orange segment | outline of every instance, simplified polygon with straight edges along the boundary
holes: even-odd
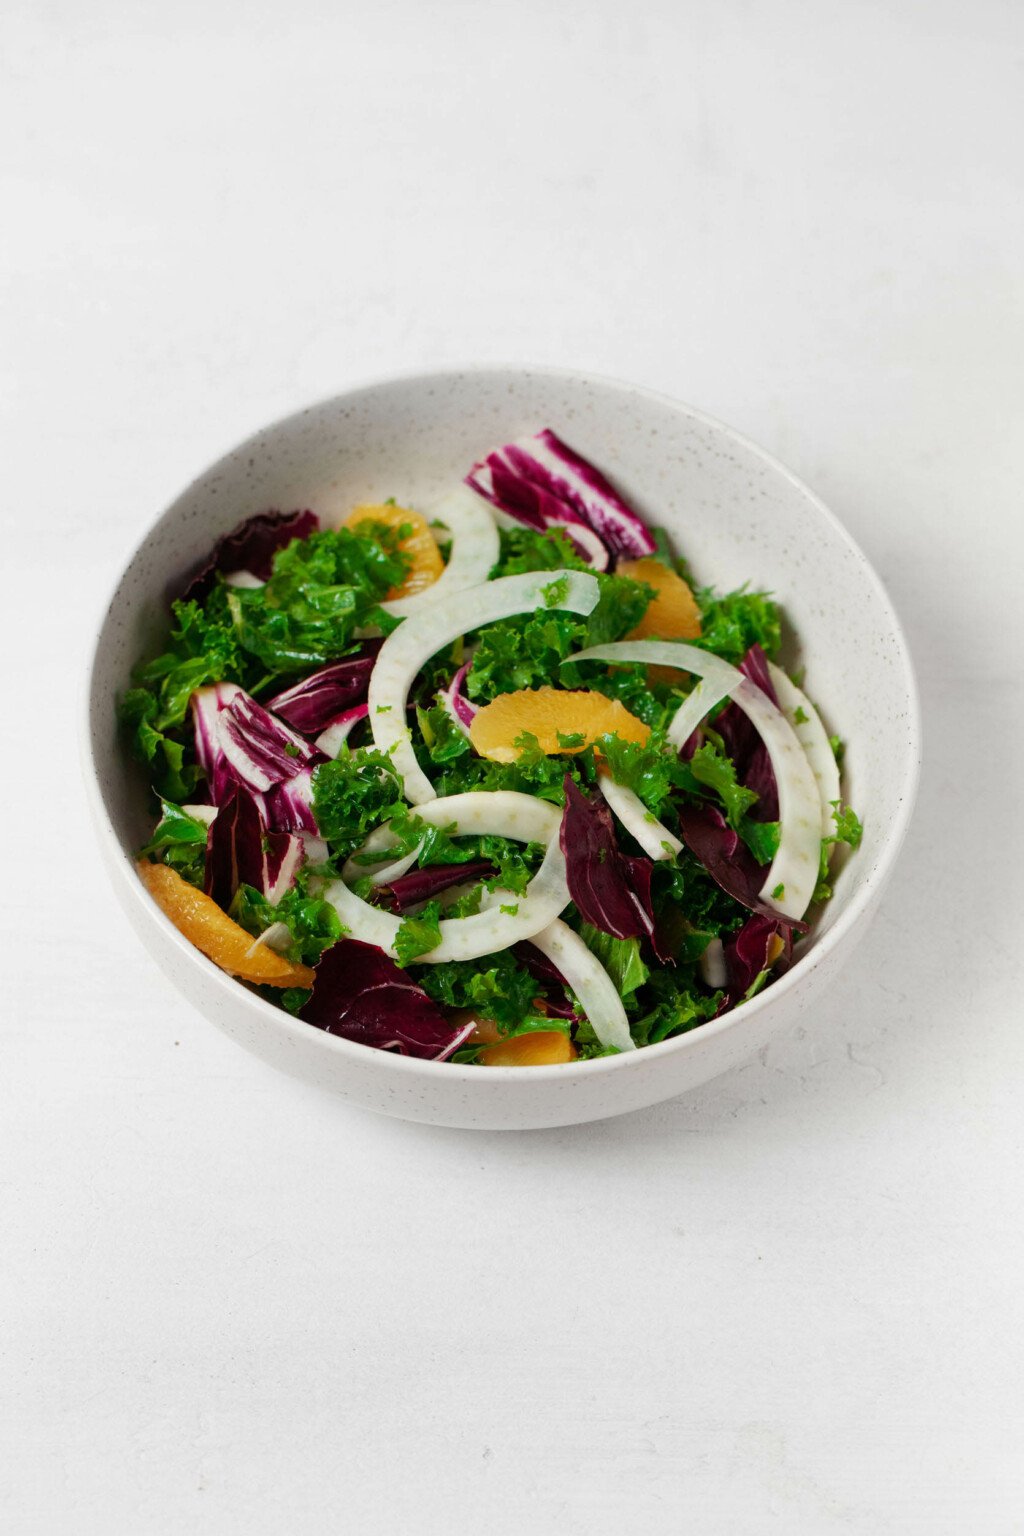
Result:
[[[447,1010],[447,1017],[453,1029],[461,1029],[471,1024],[473,1025],[472,1033],[467,1037],[466,1043],[470,1045],[491,1045],[497,1043],[501,1038],[495,1022],[482,1016],[473,1008]]]
[[[246,981],[272,986],[309,988],[313,985],[315,974],[311,968],[289,961],[263,944],[249,957],[246,952],[253,946],[253,936],[229,918],[210,897],[187,882],[172,867],[140,860],[137,867],[140,878],[159,907],[185,937],[220,967]]]
[[[561,1031],[530,1031],[488,1047],[480,1052],[477,1060],[486,1066],[521,1067],[529,1066],[565,1064],[577,1059],[577,1051],[571,1040]]]
[[[412,563],[403,581],[388,593],[389,599],[411,596],[433,585],[444,571],[444,565],[439,548],[425,519],[414,511],[399,506],[382,505],[358,505],[347,518],[345,526],[354,531],[361,522],[370,521],[382,523],[394,529],[406,528],[410,530],[399,541],[399,549],[411,559]]]
[[[634,716],[618,701],[591,690],[569,691],[546,686],[536,689],[525,689],[501,695],[477,712],[470,728],[470,742],[480,755],[499,762],[513,763],[520,753],[513,743],[525,732],[537,738],[541,751],[547,755],[581,751],[605,734],[616,734],[623,740],[646,743],[650,735],[650,728]],[[565,738],[573,739],[573,745],[564,745]]]
[[[683,579],[659,560],[650,557],[619,563],[616,569],[619,574],[647,584],[655,590],[655,595],[640,622],[627,638],[631,639],[654,638],[673,640],[688,640],[698,638],[701,633],[700,613],[691,590]]]

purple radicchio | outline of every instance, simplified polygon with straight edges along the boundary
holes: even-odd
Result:
[[[467,662],[460,667],[447,687],[440,692],[438,699],[458,730],[467,738],[478,708],[465,697],[464,689],[465,679],[472,663]]]
[[[342,744],[346,742],[354,727],[368,716],[368,705],[364,703],[353,707],[343,712],[331,720],[324,730],[317,735],[315,745],[326,757],[334,759],[338,756]]]
[[[312,771],[326,756],[262,707],[236,684],[222,683],[196,690],[191,699],[197,760],[206,775],[212,802],[220,806],[233,782],[242,784],[254,794],[269,831],[319,831],[312,810]]]
[[[724,955],[730,1004],[734,1005],[744,998],[763,971],[767,971],[779,959],[788,964],[792,951],[792,930],[788,924],[756,912],[744,922],[742,927],[724,942]]]
[[[611,558],[636,558],[656,552],[655,541],[641,519],[620,497],[602,473],[547,428],[533,436],[507,444],[473,467],[466,478],[468,484],[507,515],[541,530],[555,525],[575,541],[594,569],[607,569]]]
[[[765,880],[765,869],[757,861],[734,829],[729,826],[724,816],[712,805],[704,803],[699,805],[678,805],[679,833],[687,847],[719,887],[740,904],[752,911],[777,920],[779,915],[761,900],[760,892]]]
[[[365,702],[371,673],[383,640],[369,640],[364,643],[358,654],[329,664],[269,700],[266,707],[294,729],[309,737],[314,737],[330,723],[351,707]]]
[[[658,959],[671,964],[672,957],[660,949],[651,899],[652,863],[648,858],[623,855],[618,846],[610,809],[601,795],[585,796],[568,774],[564,781],[566,800],[560,831],[560,844],[566,859],[567,884],[571,897],[583,919],[597,929],[618,938],[644,937],[650,940]]]
[[[185,599],[201,600],[213,584],[217,572],[231,573],[248,572],[259,584],[270,578],[274,554],[293,540],[307,538],[319,528],[319,518],[311,511],[282,512],[273,511],[254,516],[244,521],[217,542],[207,559],[190,577],[183,594]]]
[[[738,782],[759,796],[749,811],[751,819],[764,822],[777,820],[779,815],[778,791],[774,773],[766,746],[752,721],[735,703],[729,703],[715,719],[714,728],[721,736],[727,753],[734,763]],[[760,645],[755,643],[748,651],[740,665],[740,671],[767,695],[770,701],[778,707],[778,701],[768,668],[767,658]]]
[[[393,913],[400,914],[453,886],[486,878],[496,873],[495,866],[487,860],[457,864],[426,866],[374,887],[370,898],[375,904],[388,906]]]
[[[253,886],[275,905],[294,883],[295,876],[305,857],[304,839],[296,833],[268,831],[258,799],[243,784],[232,784],[208,830],[204,889],[223,909],[227,908],[240,884]]]
[[[455,1029],[442,1011],[390,957],[377,947],[355,939],[343,938],[326,951],[319,962],[311,995],[298,1014],[304,1021],[325,1031],[368,1046],[424,1059],[445,1060],[472,1033],[473,1021]]]

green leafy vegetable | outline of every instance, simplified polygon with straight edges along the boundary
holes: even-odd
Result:
[[[851,807],[841,807],[840,802],[836,801],[833,805],[833,818],[837,829],[833,841],[848,844],[853,850],[860,846],[863,834],[863,827],[858,816]]]
[[[607,971],[621,997],[626,1000],[649,980],[650,972],[640,953],[640,942],[638,938],[619,939],[605,933],[584,922],[580,924],[580,935],[591,951]]]
[[[523,526],[500,530],[500,558],[490,574],[491,578],[537,571],[563,569],[590,570],[589,565],[579,554],[574,542],[558,528],[552,528],[546,532]]]
[[[643,1046],[656,1043],[692,1029],[712,1018],[721,1002],[721,993],[706,995],[677,984],[666,972],[661,972],[656,979],[655,991],[659,999],[649,1012],[631,1023],[631,1034],[638,1045]]]
[[[283,922],[289,929],[291,941],[284,952],[290,960],[314,966],[323,952],[342,936],[343,928],[336,910],[326,901],[308,893],[308,871],[300,871],[295,884],[275,907],[254,887],[243,884],[237,888],[228,915],[256,937],[276,922]]]
[[[190,816],[180,806],[162,799],[160,819],[149,842],[139,852],[139,858],[155,858],[171,866],[193,885],[202,888],[204,882],[206,849],[208,829],[206,823]]]
[[[401,783],[394,771],[390,758],[374,748],[363,747],[351,751],[344,745],[337,758],[318,766],[313,775],[313,809],[321,833],[338,856],[346,857],[360,847],[371,830],[394,815],[405,814],[406,810]]]
[[[754,821],[748,816],[744,816],[738,826],[739,835],[760,864],[770,864],[778,850],[780,830],[778,821],[762,822]]]
[[[746,811],[759,799],[756,793],[737,783],[735,764],[709,740],[704,743],[694,754],[689,764],[690,772],[699,783],[713,790],[720,798],[730,825],[738,829]]]
[[[418,957],[436,947],[441,939],[439,924],[441,905],[439,898],[434,898],[425,904],[417,914],[406,916],[400,926],[394,941],[394,948],[399,964],[405,966]]]
[[[345,528],[315,532],[308,539],[294,541],[275,555],[271,579],[262,588],[228,588],[228,604],[240,645],[273,673],[307,670],[343,656],[352,643],[354,627],[367,621],[370,612],[392,587],[399,584],[408,568],[409,558],[397,548],[401,531],[368,520],[357,532]]]
[[[701,612],[702,635],[695,643],[736,665],[742,660],[751,645],[758,643],[770,658],[777,656],[781,643],[781,622],[778,606],[768,593],[750,592],[745,588],[717,597],[712,588],[704,587],[694,593]]]
[[[483,1017],[494,1020],[503,1033],[512,1033],[533,1011],[533,1003],[538,991],[537,982],[508,949],[473,961],[448,962],[424,967],[416,972],[416,980],[435,1001],[447,1007],[461,1009],[472,1008]]]

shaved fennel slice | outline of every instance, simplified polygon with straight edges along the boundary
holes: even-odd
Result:
[[[668,743],[680,751],[711,710],[728,696],[728,689],[723,686],[721,681],[716,682],[706,679],[699,679],[691,692],[683,701],[670,722],[667,737]]]
[[[608,973],[577,933],[560,920],[555,920],[545,929],[533,935],[530,940],[557,968],[577,998],[600,1043],[625,1052],[636,1049],[622,1001]]]
[[[358,851],[349,857],[342,869],[342,878],[349,885],[361,878],[368,878],[373,885],[386,884],[408,872],[416,862],[420,849],[420,843],[409,853],[390,861],[371,863],[372,855],[378,854],[380,859],[385,859],[388,849],[396,844],[398,840],[388,824],[383,824],[372,832]]]
[[[613,813],[622,825],[653,860],[671,858],[683,848],[682,842],[651,813],[633,790],[614,781],[610,774],[602,773],[599,777],[598,786]]]
[[[598,605],[599,589],[596,578],[581,572],[554,571],[504,577],[461,591],[456,601],[443,597],[418,610],[385,640],[372,671],[368,694],[371,727],[376,748],[390,754],[409,801],[418,806],[434,798],[434,787],[417,763],[407,720],[408,692],[418,671],[430,657],[471,630],[544,607],[587,615]]]
[[[257,953],[261,947],[265,945],[279,953],[284,951],[291,941],[292,936],[288,926],[284,923],[279,921],[273,923],[260,933],[246,952],[244,958],[248,959]]]
[[[466,589],[485,583],[500,554],[500,541],[497,527],[487,502],[466,485],[459,485],[431,510],[431,519],[442,523],[452,535],[452,544],[447,563],[437,581],[421,592],[383,602],[382,608],[394,616],[403,618],[420,611],[432,602],[449,600]]]
[[[439,926],[441,938],[437,947],[417,958],[420,963],[440,963],[451,960],[469,960],[510,947],[549,926],[569,902],[564,859],[558,836],[561,818],[556,806],[512,791],[481,791],[437,799],[420,807],[417,813],[432,825],[452,830],[454,835],[498,834],[521,842],[546,842],[545,858],[523,895],[506,903],[511,910],[488,910],[466,917],[441,920]],[[402,919],[360,900],[342,880],[333,882],[324,893],[353,937],[376,945],[396,958],[395,942]]]
[[[834,808],[841,797],[840,774],[828,735],[816,710],[802,690],[795,685],[781,668],[770,662],[768,668],[781,709],[790,723],[807,759],[817,784],[821,803],[821,836],[826,837],[835,833]],[[797,718],[798,712],[802,712],[802,718]]]
[[[208,826],[212,824],[216,817],[218,808],[212,805],[188,803],[181,806],[183,812],[195,820],[203,822]]]
[[[809,905],[817,880],[820,849],[820,797],[817,783],[793,727],[766,695],[741,672],[719,658],[684,642],[640,640],[619,642],[574,653],[566,661],[595,660],[655,664],[678,668],[709,680],[713,692],[730,679],[721,697],[730,696],[749,718],[766,746],[778,787],[780,835],[778,849],[766,876],[759,898],[785,918],[800,919]]]

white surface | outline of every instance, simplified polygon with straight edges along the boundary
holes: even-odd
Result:
[[[505,8],[396,5],[239,10],[207,5],[8,5],[0,138],[8,150],[3,199],[4,703],[28,743],[20,760],[4,753],[4,888],[0,1524],[22,1533],[361,1532],[601,1533],[1003,1533],[1024,1530],[1021,1265],[1021,498],[1024,22],[1013,4],[570,6]],[[876,926],[814,1023],[708,1092],[615,1122],[517,1137],[439,1132],[363,1116],[274,1075],[207,1028],[158,977],[99,875],[66,741],[96,597],[146,519],[194,472],[252,427],[367,374],[472,356],[570,363],[651,383],[722,416],[779,454],[823,494],[883,571],[915,644],[926,709],[927,759],[917,822]]]

